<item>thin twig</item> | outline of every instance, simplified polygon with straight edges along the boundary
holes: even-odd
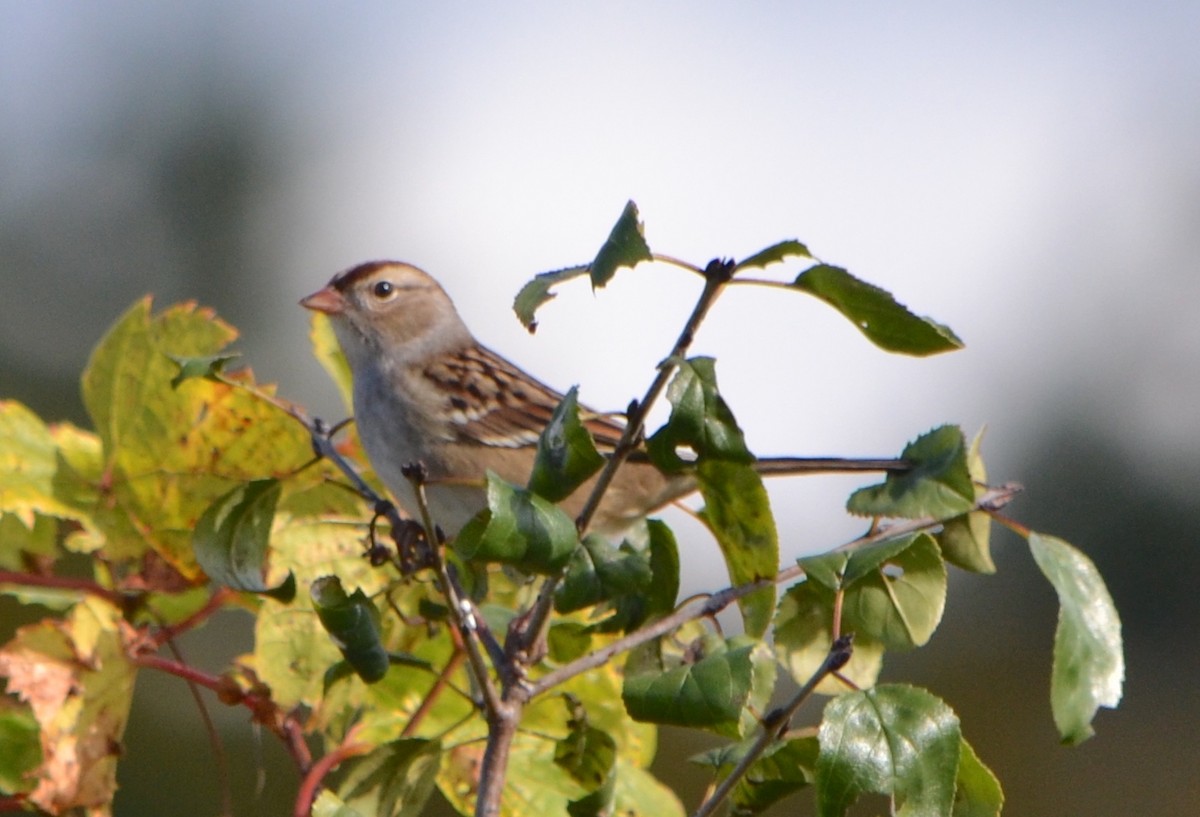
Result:
[[[804,569],[797,564],[779,571],[773,578],[756,580],[750,583],[726,588],[707,597],[698,598],[683,604],[670,614],[593,652],[583,656],[544,675],[529,687],[529,698],[539,695],[580,674],[607,663],[611,658],[676,629],[688,622],[718,613],[741,598],[765,587],[797,580],[804,575]],[[833,550],[852,550],[894,538],[940,526],[943,522],[933,517],[899,522],[884,528],[874,527],[866,534],[839,546]],[[975,501],[976,510],[994,511],[1008,503],[1022,489],[1017,484],[1006,484],[989,490]]]
[[[795,713],[810,696],[820,682],[831,673],[835,672],[849,661],[852,651],[850,635],[835,640],[824,660],[808,680],[784,707],[771,713],[762,725],[762,729],[754,743],[745,753],[734,768],[696,810],[692,817],[709,817],[726,798],[754,764],[787,727]]]
[[[334,769],[346,760],[369,753],[374,748],[367,744],[351,742],[356,732],[352,727],[340,745],[315,762],[304,777],[298,789],[293,811],[293,817],[310,817],[313,804],[325,777]]]
[[[664,256],[654,259],[675,264],[704,275],[705,285],[670,353],[659,367],[658,372],[641,401],[632,404],[624,432],[599,475],[576,522],[577,528],[582,535],[587,530],[618,469],[635,449],[644,432],[645,420],[694,340],[696,331],[731,275],[733,263],[714,259],[703,272],[693,265]],[[556,576],[547,579],[537,600],[523,623],[522,637],[509,654],[529,651],[531,646],[540,638],[553,604],[553,597],[560,578]]]

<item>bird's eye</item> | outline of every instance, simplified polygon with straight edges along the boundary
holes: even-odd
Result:
[[[381,299],[389,298],[395,291],[395,286],[392,282],[384,280],[376,282],[372,287],[372,291],[375,297]]]

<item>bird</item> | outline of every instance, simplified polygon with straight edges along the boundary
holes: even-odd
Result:
[[[327,315],[352,374],[354,422],[371,467],[407,515],[420,519],[415,489],[405,472],[413,463],[423,465],[427,506],[435,522],[446,532],[455,533],[486,506],[486,475],[489,471],[516,485],[526,484],[533,466],[538,439],[564,396],[475,339],[443,287],[430,274],[407,262],[385,260],[363,263],[336,274],[327,285],[300,300],[302,307]],[[621,465],[591,520],[588,531],[615,537],[652,512],[697,490],[695,478],[688,473],[664,474],[642,455]],[[888,470],[903,467],[898,460],[860,460],[776,458],[756,460],[755,467],[763,474],[811,473],[817,470]],[[580,406],[580,417],[601,453],[611,454],[625,432],[624,415],[596,411]],[[590,480],[559,504],[569,515],[579,515],[589,493]]]

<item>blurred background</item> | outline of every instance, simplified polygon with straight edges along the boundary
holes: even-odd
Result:
[[[1011,509],[1019,520],[1072,541],[1097,561],[1124,618],[1129,673],[1123,707],[1098,716],[1096,737],[1075,750],[1057,745],[1047,699],[1055,601],[1019,539],[997,534],[998,577],[953,574],[946,620],[928,649],[889,659],[885,677],[927,685],[961,713],[965,734],[1004,783],[1008,814],[1189,814],[1200,797],[1200,645],[1196,641],[1200,462],[1200,274],[1200,49],[1200,3],[979,4],[637,3],[42,3],[0,0],[0,397],[23,400],[45,417],[85,423],[77,382],[91,346],[136,297],[205,302],[242,330],[237,347],[261,378],[333,420],[343,412],[307,348],[307,319],[295,302],[341,269],[372,258],[405,258],[438,275],[481,340],[559,387],[580,383],[585,402],[616,409],[641,392],[692,304],[697,282],[682,272],[643,266],[595,295],[581,282],[543,310],[537,335],[524,333],[508,306],[532,274],[590,260],[629,198],[638,201],[652,249],[703,264],[714,256],[741,257],[788,237],[956,329],[965,351],[918,361],[882,354],[830,309],[800,295],[745,289],[729,292],[699,336],[695,352],[717,355],[722,387],[758,454],[893,455],[914,435],[947,421],[987,431],[984,453],[994,481],[1019,480],[1029,489]],[[218,814],[217,767],[180,681],[142,674],[121,770],[117,815]],[[787,558],[832,546],[862,528],[839,509],[859,480],[835,478],[772,485]],[[287,813],[296,779],[270,737],[254,734],[242,712],[220,711],[240,814]],[[249,646],[247,620],[229,616],[183,647],[214,671]],[[703,534],[680,515],[689,593],[721,584],[719,558]],[[678,759],[702,748],[668,733],[658,770],[694,807],[702,787]],[[808,813],[804,795],[777,812]]]

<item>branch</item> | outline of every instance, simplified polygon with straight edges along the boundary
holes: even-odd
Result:
[[[670,614],[624,637],[558,668],[541,677],[530,687],[529,697],[539,695],[576,676],[606,663],[613,657],[670,632],[691,621],[714,615],[739,599],[765,587],[798,579],[805,574],[800,565],[792,565],[780,571],[772,578],[761,579],[745,584],[726,588],[714,594],[689,601]],[[940,526],[945,521],[929,517],[915,520],[908,520],[883,527],[874,528],[865,535],[830,550],[847,550],[859,548],[886,540]],[[975,501],[975,510],[993,512],[1007,504],[1022,488],[1018,485],[1011,483],[990,489]]]
[[[810,696],[820,682],[827,676],[834,673],[848,662],[852,653],[851,636],[836,638],[825,659],[809,679],[785,706],[771,713],[764,721],[762,731],[734,768],[721,782],[708,798],[701,803],[692,817],[709,817],[725,799],[786,726],[799,708]]]
[[[657,374],[641,401],[631,404],[624,433],[600,473],[576,522],[576,526],[581,534],[587,530],[618,469],[635,449],[644,432],[645,421],[651,409],[666,387],[680,360],[684,358],[694,339],[696,331],[723,288],[732,276],[733,262],[713,259],[703,271],[690,264],[665,256],[655,256],[655,260],[680,266],[704,275],[705,285],[691,313],[667,358],[660,365]],[[540,637],[553,605],[553,597],[560,577],[550,577],[543,587],[523,626],[522,637],[511,654],[528,650]]]
[[[315,762],[304,777],[298,790],[292,817],[310,817],[313,805],[324,778],[335,768],[346,760],[369,753],[374,748],[367,744],[353,743],[351,739],[357,731],[356,726],[347,733],[345,740],[336,748]]]

